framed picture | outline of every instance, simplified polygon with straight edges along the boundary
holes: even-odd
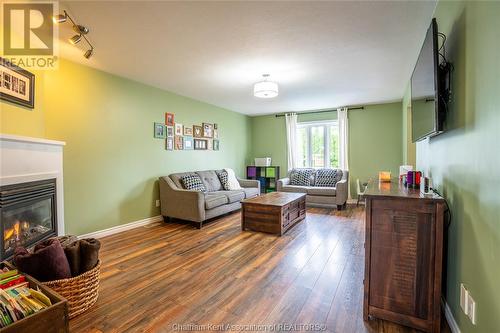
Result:
[[[166,128],[166,137],[168,137],[173,138],[174,136],[174,127],[172,126],[165,126]]]
[[[0,99],[22,106],[30,108],[34,108],[34,95],[35,75],[13,64],[1,57],[0,58]]]
[[[194,149],[193,143],[194,144],[192,136],[184,136],[183,139],[184,150],[190,150]]]
[[[165,125],[161,123],[154,123],[154,138],[163,139],[166,137],[165,129]]]
[[[166,150],[170,150],[170,151],[174,149],[174,138],[172,137],[167,137],[166,140]]]
[[[174,121],[174,114],[172,113],[165,113],[165,125],[168,126],[174,126],[175,122]]]
[[[212,138],[213,136],[213,124],[205,123],[203,123],[203,137],[208,138]]]
[[[207,150],[212,150],[213,148],[213,140],[209,139],[208,141],[207,139]]]
[[[184,136],[193,136],[193,129],[192,127],[184,126]]]
[[[218,125],[215,123],[214,122],[213,127],[214,129],[218,129]]]
[[[183,134],[183,125],[178,123],[176,123],[175,126],[175,135],[182,136]]]
[[[183,137],[181,136],[176,135],[174,138],[174,146],[175,150],[183,150]]]
[[[206,150],[207,148],[207,141],[202,139],[194,139],[194,149],[197,150]]]
[[[219,134],[218,129],[215,129],[214,127],[213,133],[213,137],[214,139],[218,139],[219,138]]]
[[[203,130],[202,126],[194,125],[193,126],[193,136],[197,138],[202,138],[203,136]]]
[[[220,142],[219,144],[219,140],[213,140],[213,149],[214,151],[218,151],[220,147],[219,146]]]

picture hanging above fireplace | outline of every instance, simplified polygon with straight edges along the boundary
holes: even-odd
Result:
[[[35,78],[34,74],[27,71],[13,64],[1,57],[0,58],[0,99],[23,106],[30,108],[34,108],[34,98]]]

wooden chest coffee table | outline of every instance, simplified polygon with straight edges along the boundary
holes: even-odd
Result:
[[[255,231],[277,234],[281,236],[291,227],[296,223],[302,220],[306,217],[306,212],[305,203],[306,193],[301,193],[273,192],[258,197],[242,200],[242,231],[247,229]]]

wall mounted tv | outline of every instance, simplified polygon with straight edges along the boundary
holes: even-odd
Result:
[[[440,65],[439,61],[440,57],[438,45],[438,35],[443,36],[443,43],[442,48],[444,49],[445,36],[438,32],[437,21],[433,19],[430,26],[427,31],[416,65],[411,78],[411,97],[412,141],[415,142],[423,139],[427,137],[434,136],[443,132],[446,117],[447,99],[448,91],[446,87],[449,76],[449,66],[445,59]]]

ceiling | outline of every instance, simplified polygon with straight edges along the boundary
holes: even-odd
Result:
[[[68,44],[67,39],[71,34],[68,27],[60,31],[61,45],[61,56],[89,66],[248,115],[266,114],[287,111],[303,111],[400,100],[412,71],[435,7],[435,1],[314,2],[310,1],[290,2],[279,1],[273,2],[237,2],[97,1],[69,1],[60,4],[80,23],[91,28],[89,37],[95,46],[95,55],[89,60],[83,58],[82,51]],[[279,83],[280,95],[273,99],[259,99],[253,96],[253,84],[261,79],[262,73],[269,73],[272,80]]]

